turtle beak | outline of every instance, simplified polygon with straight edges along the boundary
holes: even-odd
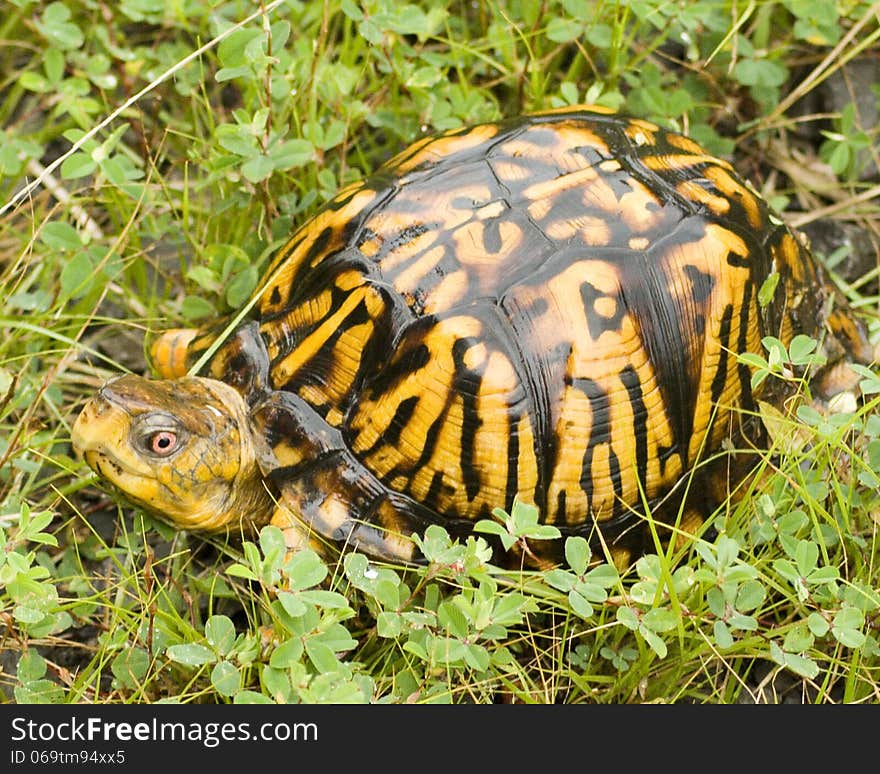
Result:
[[[112,378],[85,405],[75,421],[71,431],[71,444],[77,459],[84,459],[89,466],[96,471],[100,472],[98,465],[101,460],[108,457],[110,450],[123,448],[131,427],[131,415],[126,406],[128,395],[126,390],[117,391],[117,385],[125,376]]]
[[[106,445],[107,435],[107,423],[116,424],[110,417],[119,410],[114,405],[112,389],[108,389],[115,378],[105,384],[94,397],[87,402],[76,419],[71,432],[71,440],[74,451],[78,459],[82,459],[88,452]]]

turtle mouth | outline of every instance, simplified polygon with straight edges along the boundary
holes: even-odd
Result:
[[[109,455],[97,450],[89,449],[82,453],[83,458],[89,467],[101,476],[109,481],[114,482],[122,475],[126,473],[123,465]]]
[[[134,469],[104,448],[98,448],[86,446],[78,449],[78,454],[99,477],[110,484],[117,490],[138,503],[138,495],[141,488],[145,485],[143,471]]]

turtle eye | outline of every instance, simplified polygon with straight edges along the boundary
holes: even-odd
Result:
[[[148,449],[154,454],[161,457],[167,456],[176,450],[178,443],[178,437],[176,433],[167,430],[163,430],[148,436],[146,440]]]

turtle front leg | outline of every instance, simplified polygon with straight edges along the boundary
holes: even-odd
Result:
[[[274,392],[254,408],[251,417],[258,461],[265,477],[278,496],[278,506],[270,522],[283,530],[290,551],[309,546],[321,552],[322,543],[341,549],[358,549],[375,558],[395,562],[418,563],[425,562],[410,535],[424,530],[437,517],[411,498],[387,487],[349,450],[340,430],[330,425],[302,398],[290,392]]]
[[[274,480],[283,494],[269,523],[282,530],[289,554],[309,547],[325,558],[331,548],[360,550],[372,557],[391,562],[419,563],[424,562],[413,540],[399,528],[409,523],[410,514],[386,492],[368,492],[369,482],[362,488],[352,485],[352,479],[334,468],[335,460],[327,460],[325,464],[285,481]],[[330,488],[334,485],[341,485],[339,489]]]
[[[285,504],[279,503],[273,514],[269,524],[278,528],[282,531],[288,556],[304,549],[309,548],[321,555],[325,555],[327,550],[327,544],[310,528],[308,524],[293,514]]]

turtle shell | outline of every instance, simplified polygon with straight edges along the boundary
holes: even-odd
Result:
[[[515,498],[538,507],[541,522],[637,552],[644,514],[672,504],[669,523],[709,511],[726,484],[719,466],[702,466],[755,408],[748,369],[737,353],[761,352],[761,338],[769,333],[787,342],[796,331],[820,337],[833,316],[841,351],[867,357],[864,335],[805,248],[726,162],[710,155],[692,140],[644,121],[582,108],[484,124],[421,140],[395,157],[370,178],[344,190],[295,233],[270,263],[254,319],[223,344],[203,371],[238,387],[250,402],[266,474],[296,517],[325,539],[352,540],[381,557],[418,558],[406,536],[435,522],[460,535],[498,508],[510,509]],[[190,343],[186,361],[192,364],[217,334],[213,331]],[[781,277],[772,300],[762,307],[758,293],[772,273]],[[693,491],[687,508],[677,493]]]

